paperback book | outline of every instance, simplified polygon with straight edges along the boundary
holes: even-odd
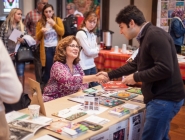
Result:
[[[38,124],[30,122],[28,122],[21,120],[16,120],[11,122],[7,125],[9,125],[10,133],[10,138],[8,139],[13,140],[28,140],[33,137],[36,131],[45,126],[47,125]]]
[[[129,87],[121,82],[123,81],[111,81],[109,82],[108,82],[102,85],[104,88],[104,90],[118,90],[123,89],[121,90],[126,89]]]
[[[121,92],[116,93],[110,96],[112,97],[121,99],[125,100],[129,100],[136,97],[137,95],[138,97],[138,94],[130,93],[123,91],[119,91]]]
[[[122,107],[124,106],[119,106],[117,107],[116,107],[110,110],[109,113],[116,116],[121,117],[125,115],[130,113],[129,109]]]

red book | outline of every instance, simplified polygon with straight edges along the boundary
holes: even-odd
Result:
[[[123,81],[110,81],[104,84],[101,85],[103,86],[105,90],[111,90],[122,89],[126,89],[129,87],[121,82]]]

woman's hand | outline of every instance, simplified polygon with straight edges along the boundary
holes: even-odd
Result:
[[[41,30],[44,34],[48,29],[47,28],[42,28]]]
[[[47,18],[47,22],[52,26],[53,26],[57,23],[51,18]]]
[[[17,38],[17,42],[24,43],[24,39],[22,38]]]

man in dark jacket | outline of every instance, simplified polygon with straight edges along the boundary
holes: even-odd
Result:
[[[142,91],[146,105],[146,118],[143,132],[142,136],[142,140],[169,140],[168,134],[170,127],[170,122],[172,119],[178,112],[183,104],[184,100],[185,93],[177,59],[175,47],[172,39],[168,33],[146,21],[142,12],[135,6],[129,5],[119,12],[116,18],[116,21],[119,25],[121,34],[123,34],[128,40],[132,39],[136,37],[140,45],[139,47],[139,51],[135,59],[131,62],[129,62],[125,65],[117,69],[107,73],[105,72],[101,72],[98,74],[103,74],[108,78],[104,78],[104,82],[114,78],[116,78],[127,75],[122,82],[129,85],[133,85],[137,82],[142,82]]]

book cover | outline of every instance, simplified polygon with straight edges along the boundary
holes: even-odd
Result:
[[[61,119],[60,120],[56,120],[50,123],[51,124],[45,127],[45,128],[49,130],[53,131],[60,134],[65,134],[71,137],[76,137],[81,134],[85,133],[88,129],[88,128],[83,125],[78,124],[74,124],[70,121],[65,120]]]
[[[123,81],[110,81],[104,84],[101,85],[103,86],[105,90],[113,90],[122,89],[126,89],[129,87],[121,82]]]
[[[115,94],[111,95],[111,97],[117,98],[125,100],[129,100],[136,97],[137,95],[138,97],[138,94],[130,93],[123,91],[121,91]]]
[[[25,120],[17,120],[13,121],[8,124],[10,129],[10,140],[28,140],[32,137],[33,137],[36,131],[45,126],[45,125],[38,124],[24,121]]]
[[[129,109],[125,108],[121,106],[117,106],[119,107],[116,107],[110,110],[109,113],[113,115],[115,115],[119,117],[123,116],[130,113]]]

